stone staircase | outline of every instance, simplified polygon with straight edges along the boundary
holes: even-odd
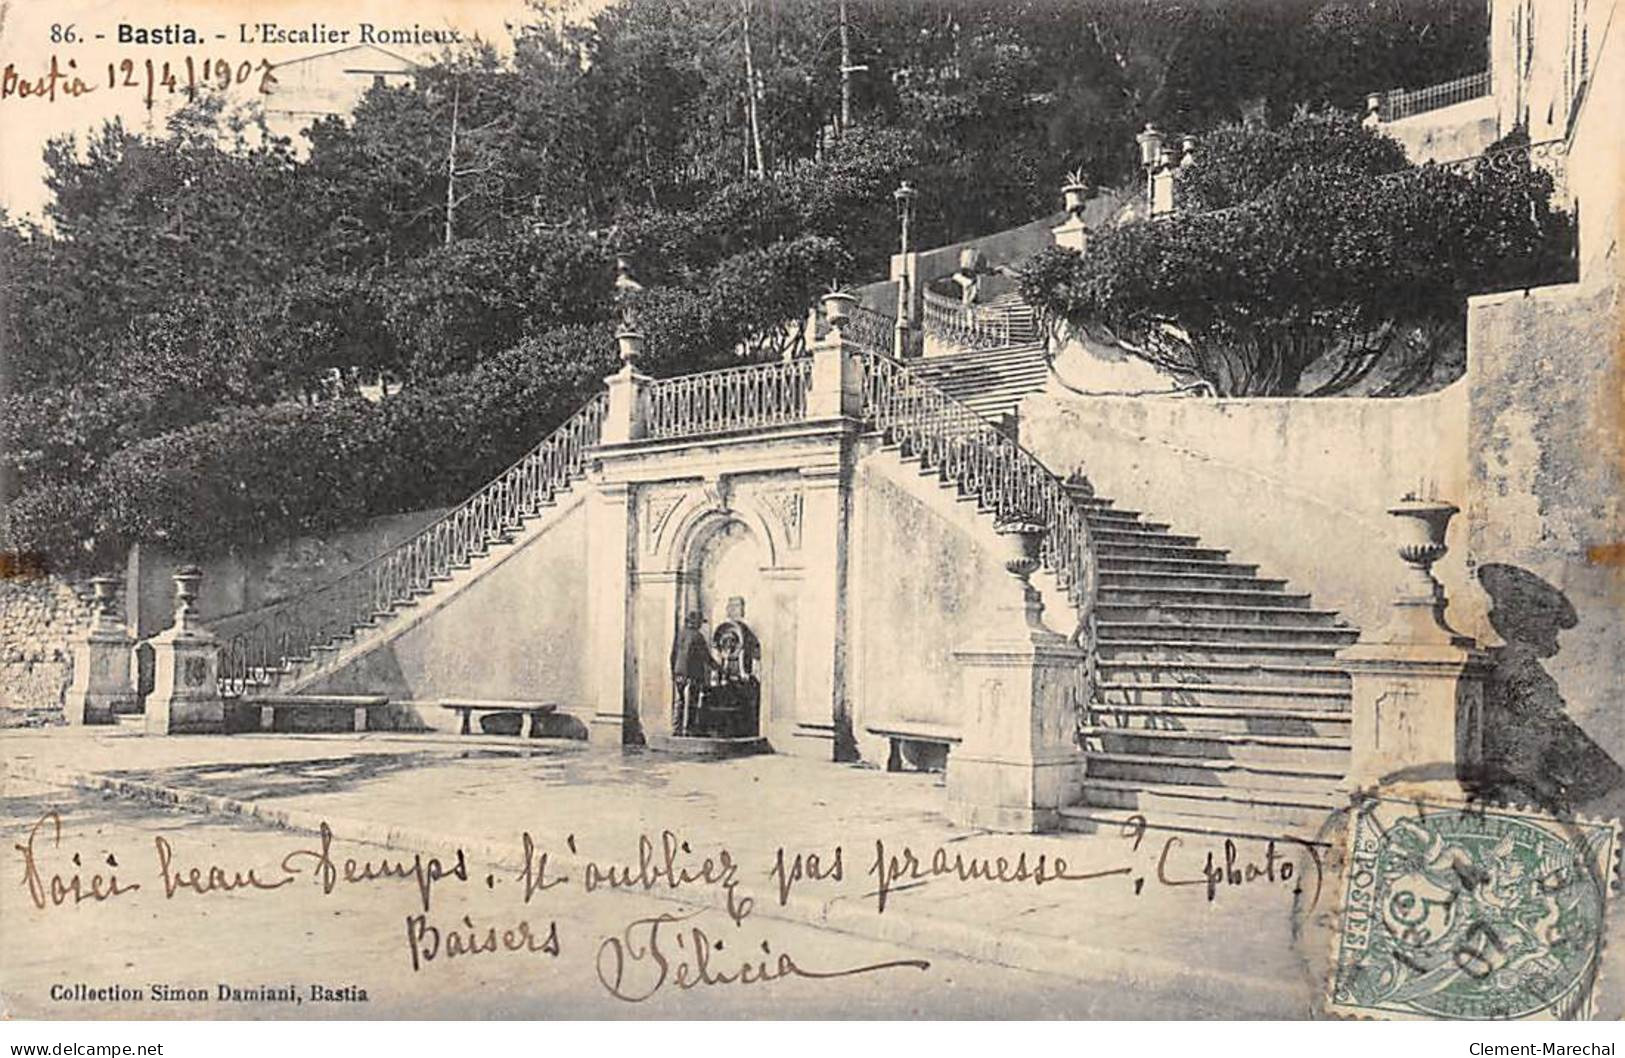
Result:
[[[1100,577],[1096,606],[1096,679],[1094,701],[1080,731],[1087,766],[1083,800],[1063,813],[1063,826],[1080,832],[1119,827],[1138,814],[1154,828],[1257,837],[1313,836],[1339,802],[1336,788],[1348,770],[1351,732],[1351,678],[1337,663],[1338,652],[1359,638],[1359,631],[1278,579],[1259,577],[1257,565],[1233,562],[1229,554],[1100,498],[1086,485],[1068,487],[1097,547]],[[1025,396],[1043,389],[1049,372],[1042,341],[933,357],[910,363],[911,372],[995,423],[1007,422]]]
[[[1100,573],[1096,612],[1097,678],[1094,700],[1081,734],[1087,759],[1084,801],[1063,813],[1068,829],[1116,828],[1138,813],[1158,828],[1259,836],[1312,835],[1336,804],[1335,787],[1347,771],[1350,746],[1350,682],[1335,660],[1338,651],[1356,640],[1360,632],[1279,580],[1260,577],[1255,565],[1232,562],[1228,554],[1094,496],[1076,496],[1096,542]]]
[[[1050,375],[1046,344],[1040,340],[996,349],[965,351],[910,361],[909,366],[917,377],[932,384],[984,417],[996,423],[1015,413],[1024,397],[1043,390]]]

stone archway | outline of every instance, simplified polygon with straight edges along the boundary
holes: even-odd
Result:
[[[754,651],[748,674],[740,671],[736,661],[734,677],[749,677],[751,707],[738,728],[730,728],[728,733],[741,737],[760,738],[771,703],[764,691],[768,690],[764,666],[772,661],[771,652],[783,645],[776,643],[769,597],[770,584],[764,573],[771,563],[770,546],[749,523],[732,511],[711,510],[691,524],[678,554],[673,628],[679,628],[687,615],[698,614],[706,641],[714,643],[718,630],[728,624],[744,623],[753,635]],[[720,702],[728,692],[715,689],[708,691],[708,702]],[[675,688],[668,682],[668,699]],[[714,719],[716,714],[708,708],[707,715]]]

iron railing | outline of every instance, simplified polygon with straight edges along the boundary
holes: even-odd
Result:
[[[688,437],[797,422],[805,418],[811,377],[811,359],[803,357],[790,360],[756,364],[654,381],[649,384],[645,437],[652,439]]]
[[[854,304],[850,307],[849,318],[842,328],[842,342],[850,348],[885,356],[893,356],[896,339],[896,317],[889,313]],[[816,318],[814,326],[814,336],[817,341],[827,340],[833,329],[820,313]]]
[[[346,638],[414,601],[513,533],[586,472],[608,410],[608,394],[599,394],[549,437],[463,503],[403,543],[329,583],[299,597],[214,622],[220,645],[219,679],[222,696],[235,698],[274,684],[293,664],[339,647]],[[1087,526],[1063,484],[1036,458],[973,411],[888,356],[853,351],[862,371],[862,422],[972,497],[999,523],[1028,522],[1044,527],[1038,561],[1055,575],[1083,621],[1091,613],[1097,575]],[[802,420],[807,412],[812,360],[800,358],[650,382],[646,437],[650,439],[703,436]]]
[[[1552,139],[1534,143],[1516,145],[1485,152],[1481,154],[1434,164],[1440,167],[1466,173],[1484,169],[1494,173],[1507,174],[1533,168],[1540,169],[1550,174],[1553,180],[1555,194],[1559,200],[1566,198],[1568,142],[1563,139]]]
[[[859,354],[862,371],[862,418],[866,424],[970,496],[999,523],[1031,523],[1044,527],[1039,559],[1056,577],[1077,612],[1080,637],[1089,624],[1098,577],[1088,526],[1067,488],[1042,462],[975,412],[891,358]]]
[[[895,343],[896,317],[857,305],[851,307],[849,320],[842,327],[842,341],[861,351],[884,355],[891,355]]]
[[[1418,114],[1440,109],[1462,102],[1488,95],[1492,88],[1490,71],[1485,70],[1447,82],[1412,91],[1396,89],[1385,92],[1380,97],[1378,115],[1382,122],[1391,122]]]
[[[994,349],[1034,341],[1040,336],[1036,316],[1032,307],[1019,300],[987,305],[966,304],[926,289],[923,293],[922,323],[926,334],[941,341],[971,349]]]
[[[309,658],[416,598],[518,529],[586,472],[590,453],[599,441],[608,405],[607,394],[599,394],[531,451],[465,501],[404,542],[329,583],[296,598],[214,622],[220,645],[219,682],[224,697],[240,697],[255,687],[271,685],[291,663]]]

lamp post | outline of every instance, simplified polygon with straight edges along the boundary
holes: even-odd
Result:
[[[899,273],[897,314],[894,341],[894,357],[899,360],[905,359],[908,352],[912,298],[911,293],[912,272],[909,259],[911,226],[918,193],[907,180],[902,180],[893,194],[900,226],[900,244],[901,268]]]
[[[1141,164],[1147,175],[1147,202],[1151,203],[1153,196],[1153,179],[1162,154],[1164,139],[1163,134],[1149,121],[1142,131],[1136,135],[1136,141],[1139,147]]]

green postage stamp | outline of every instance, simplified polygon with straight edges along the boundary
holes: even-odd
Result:
[[[1391,798],[1371,798],[1351,815],[1336,963],[1331,982],[1330,1009],[1337,1014],[1383,1018],[1566,1019],[1585,1017],[1599,970],[1609,893],[1619,852],[1618,824],[1557,819],[1532,810],[1477,806],[1438,806]]]

